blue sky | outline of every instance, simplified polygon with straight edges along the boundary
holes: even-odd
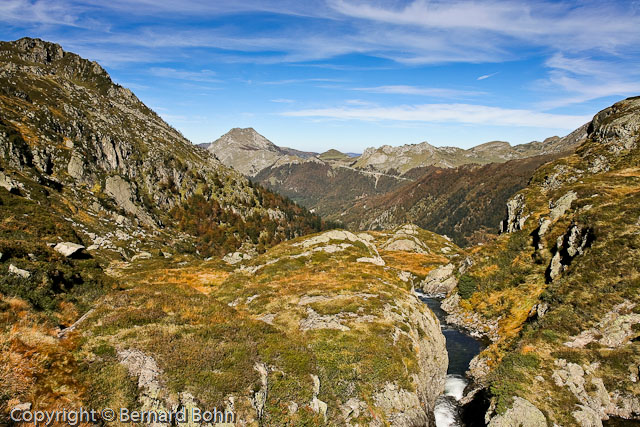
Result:
[[[233,127],[252,127],[279,145],[320,152],[331,148],[360,153],[367,146],[397,145],[427,141],[433,144],[468,147],[492,140],[505,140],[515,144],[565,134],[589,120],[596,112],[627,96],[640,95],[640,1],[569,1],[369,0],[266,1],[164,0],[1,0],[0,5],[0,40],[13,40],[27,35],[60,43],[65,49],[101,63],[118,83],[133,90],[144,102],[195,143],[212,141]]]

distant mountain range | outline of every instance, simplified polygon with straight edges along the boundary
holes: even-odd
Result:
[[[586,136],[587,124],[564,137],[550,137],[541,142],[536,141],[514,146],[502,141],[492,141],[466,150],[455,147],[434,147],[426,142],[396,147],[387,145],[377,148],[368,148],[360,155],[348,154],[332,149],[323,153],[305,152],[278,146],[251,128],[244,129],[234,128],[211,144],[200,144],[222,162],[270,189],[288,197],[316,213],[329,219],[342,222],[353,229],[382,229],[396,226],[408,221],[449,236],[462,245],[483,239],[481,234],[496,232],[495,222],[503,214],[504,204],[511,195],[525,186],[534,170],[543,163],[573,151]],[[465,218],[473,213],[473,219]],[[451,189],[460,186],[455,192]]]
[[[215,154],[223,164],[233,168],[250,177],[256,176],[262,171],[268,168],[272,169],[287,164],[323,161],[333,165],[346,166],[362,170],[400,176],[416,168],[431,166],[451,168],[467,164],[476,164],[501,163],[511,160],[570,151],[578,145],[586,136],[586,124],[563,138],[556,136],[548,138],[541,142],[537,141],[513,146],[503,141],[492,141],[465,150],[457,147],[436,147],[426,142],[395,147],[388,145],[367,148],[362,154],[346,153],[333,149],[320,154],[315,152],[305,152],[285,147],[280,147],[267,139],[252,128],[234,128],[213,142],[199,145]]]

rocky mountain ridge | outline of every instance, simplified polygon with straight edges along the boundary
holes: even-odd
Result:
[[[466,150],[453,147],[435,147],[425,143],[393,147],[368,148],[361,156],[352,157],[336,150],[330,150],[321,154],[308,153],[303,157],[284,151],[252,130],[234,130],[232,134],[240,136],[221,138],[223,163],[250,171],[253,180],[334,221],[340,222],[356,230],[360,229],[391,228],[407,222],[413,222],[437,232],[453,236],[459,244],[482,241],[497,231],[492,222],[501,212],[505,200],[525,185],[535,168],[533,158],[552,160],[572,150],[586,136],[586,124],[564,138],[552,137],[544,141],[512,146],[506,142],[494,141]],[[450,188],[450,181],[465,185],[465,194],[443,194],[442,188]],[[451,212],[456,212],[463,224],[452,223],[437,224]],[[491,180],[490,173],[502,176],[484,187]],[[447,181],[440,188],[435,184],[446,177]],[[475,165],[490,165],[493,161],[494,165],[479,169]],[[447,215],[435,212],[439,209],[447,211]],[[483,219],[474,217],[475,213],[484,215]],[[478,199],[470,194],[482,195]],[[251,143],[252,138],[259,142]]]
[[[354,169],[395,175],[404,175],[412,169],[431,166],[446,168],[452,168],[467,164],[477,164],[481,165],[541,155],[565,153],[572,150],[586,137],[587,123],[564,137],[550,137],[541,142],[537,141],[513,146],[503,141],[492,141],[465,150],[457,147],[435,147],[427,142],[398,146],[384,145],[380,147],[368,147],[362,154],[353,157],[334,149],[321,154],[279,147],[258,133],[252,128],[243,129],[235,128],[209,145],[203,144],[211,151],[226,165],[234,168],[244,174],[253,177],[267,168],[274,169],[279,164],[285,164],[289,162],[322,161],[332,165],[336,163],[349,166]]]
[[[306,215],[307,231],[317,231],[311,223],[320,220],[278,196],[268,194],[203,150],[196,147],[142,103],[128,90],[113,83],[103,68],[72,53],[66,52],[58,45],[35,39],[22,39],[15,42],[1,42],[0,56],[3,60],[0,69],[2,115],[0,119],[0,154],[5,175],[16,181],[30,180],[33,185],[41,184],[55,192],[74,208],[107,216],[111,212],[129,216],[134,227],[146,227],[152,230],[175,230],[167,227],[187,207],[202,200],[217,206],[217,220],[226,217],[218,225],[208,224],[220,231],[216,238],[221,250],[258,242],[238,228],[241,223],[269,221],[280,222],[270,237],[262,236],[262,240],[281,240],[297,232],[288,229],[286,215]]]

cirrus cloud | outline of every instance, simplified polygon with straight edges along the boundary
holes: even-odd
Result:
[[[379,121],[410,121],[430,123],[452,122],[454,123],[505,126],[549,128],[573,130],[590,120],[592,116],[552,114],[523,109],[508,109],[483,105],[465,104],[421,104],[419,105],[402,105],[387,107],[357,108],[345,107],[310,109],[282,112],[281,115],[293,117],[305,117],[344,120]]]

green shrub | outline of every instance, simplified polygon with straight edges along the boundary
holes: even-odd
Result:
[[[462,299],[469,299],[477,290],[477,279],[470,275],[465,274],[460,276],[458,286],[458,292]]]

